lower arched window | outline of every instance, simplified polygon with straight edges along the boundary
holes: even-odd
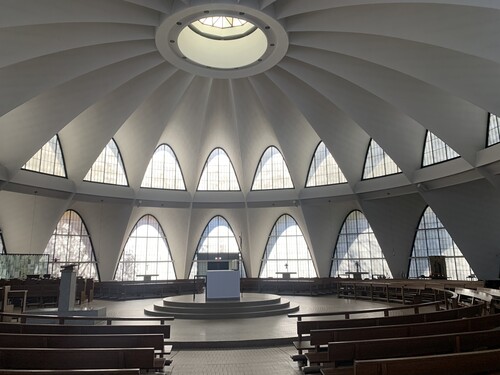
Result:
[[[423,214],[418,227],[410,260],[409,274],[409,278],[429,277],[440,278],[446,278],[452,280],[466,280],[475,279],[474,272],[465,258],[439,219],[430,207],[427,207]]]
[[[304,278],[318,277],[312,261],[308,247],[301,230],[294,218],[289,215],[282,215],[277,221],[271,231],[261,263],[261,267],[259,277],[263,278],[272,277],[279,277],[288,273],[288,276],[295,277],[306,277]]]
[[[89,234],[83,221],[76,211],[68,210],[63,215],[57,225],[48,243],[44,253],[49,255],[48,272],[54,277],[60,276],[61,267],[66,265],[73,264],[76,266],[77,275],[81,277],[99,279],[97,264],[93,248]]]

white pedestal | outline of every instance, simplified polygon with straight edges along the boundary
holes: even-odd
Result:
[[[72,266],[62,270],[59,289],[58,310],[62,312],[74,310],[75,299],[76,285],[76,272],[74,272]]]
[[[207,271],[206,280],[206,299],[240,299],[240,271],[224,270],[214,270],[212,271]]]

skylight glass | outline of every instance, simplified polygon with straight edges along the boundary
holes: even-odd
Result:
[[[500,143],[500,121],[499,117],[491,113],[489,114],[488,133],[488,137],[487,146],[491,146],[495,144]]]
[[[252,187],[252,190],[261,190],[284,189],[293,188],[293,184],[286,164],[280,151],[275,146],[271,146],[266,149],[260,161],[256,173]]]
[[[205,25],[219,28],[223,29],[224,28],[231,28],[245,25],[247,22],[246,20],[229,16],[216,16],[212,17],[202,18],[198,21]]]
[[[229,158],[223,149],[219,148],[215,148],[211,153],[208,158],[201,176],[198,188],[199,191],[239,191],[240,189],[233,167]]]
[[[312,160],[306,185],[306,187],[320,186],[327,185],[338,184],[347,182],[346,178],[338,166],[332,155],[327,148],[324,142],[320,142]]]
[[[459,157],[459,155],[449,146],[439,138],[431,132],[427,130],[422,166],[427,166],[445,161]]]
[[[401,171],[394,161],[390,158],[384,150],[372,139],[371,139],[366,158],[364,171],[363,174],[363,179],[368,179],[394,174],[401,173]]]
[[[57,135],[55,135],[21,168],[23,169],[57,176],[66,177],[66,173],[64,163],[62,151],[59,140]]]
[[[113,139],[111,139],[92,166],[84,179],[86,181],[126,186],[128,185],[122,160],[118,147]]]
[[[182,174],[175,154],[171,148],[167,144],[162,144],[156,149],[154,154],[148,165],[147,169],[140,187],[147,188],[177,190],[185,190],[185,186]]]

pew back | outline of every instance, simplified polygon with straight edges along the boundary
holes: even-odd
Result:
[[[137,368],[150,369],[154,368],[154,348],[84,348],[61,349],[45,348],[0,348],[0,368],[7,369],[22,369],[26,370],[37,369],[98,369],[111,368],[115,369],[122,368]]]
[[[500,349],[495,350],[479,351],[467,353],[457,353],[442,355],[436,355],[390,359],[360,361],[356,361],[354,367],[356,375],[419,375],[423,374],[430,375],[441,375],[445,374],[462,375],[475,375],[487,373],[495,371],[500,371],[500,362],[498,359],[500,355]]]
[[[310,344],[316,346],[321,345],[325,345],[329,342],[349,341],[378,339],[396,337],[405,337],[422,336],[474,331],[488,330],[500,327],[500,314],[496,314],[462,319],[423,323],[367,327],[343,328],[335,329],[313,330],[310,333]]]

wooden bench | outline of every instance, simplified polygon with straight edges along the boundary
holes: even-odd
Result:
[[[328,344],[328,351],[323,353],[326,356],[322,363],[331,363],[333,368],[339,365],[353,365],[354,361],[383,358],[391,358],[452,353],[489,349],[496,349],[500,347],[500,330],[460,333],[430,336],[424,336],[358,341],[354,341],[332,342]]]
[[[402,337],[408,337],[432,335],[487,330],[500,327],[500,314],[495,314],[468,318],[464,318],[444,321],[394,325],[367,327],[343,328],[336,329],[314,330],[310,331],[310,344],[315,348],[332,342],[345,341],[369,340],[376,339]]]
[[[0,333],[0,347],[25,348],[115,348],[119,347],[124,348],[153,347],[159,356],[163,356],[170,353],[172,349],[171,345],[164,346],[164,334],[107,334],[93,335],[51,334],[24,334]]]
[[[101,375],[140,375],[140,369],[138,368],[136,369],[80,369],[58,370],[29,370],[29,375]],[[0,375],[26,375],[26,370],[4,369],[0,369]]]
[[[442,321],[477,316],[481,315],[484,309],[482,304],[447,310],[417,314],[371,318],[366,318],[342,320],[321,320],[297,321],[297,332],[300,338],[309,333],[313,330],[324,329],[342,328],[363,327],[417,323],[437,321]]]
[[[442,375],[446,374],[461,375],[474,375],[496,373],[500,372],[500,349],[464,353],[458,353],[442,355],[435,355],[415,357],[410,357],[394,359],[386,359],[362,361],[355,361],[354,372],[357,375]],[[325,374],[330,374],[330,372],[322,372]]]
[[[420,313],[422,309],[429,308],[433,308],[438,312],[440,309],[440,302],[431,302],[421,304],[379,308],[350,311],[318,312],[320,313],[296,313],[288,314],[288,318],[297,318],[298,322],[305,318],[331,317],[332,316],[341,316],[345,319],[350,319],[356,315],[365,314],[370,314],[384,316],[390,316],[391,313],[395,312],[399,312],[407,310],[415,314]],[[292,343],[301,355],[303,350],[310,350],[315,348],[310,341],[303,338],[303,334],[298,330],[298,339]]]
[[[10,323],[2,322],[0,325],[0,333],[12,333],[35,334],[77,334],[75,335],[96,334],[163,334],[166,339],[170,337],[170,325],[66,325],[44,324],[34,324]]]
[[[458,296],[458,303],[464,305],[471,304],[469,305],[478,304],[482,304],[484,307],[486,313],[490,311],[490,305],[492,301],[493,297],[492,295],[485,292],[471,289],[463,288],[455,288],[455,292]]]
[[[163,369],[163,358],[155,358],[154,352],[154,348],[149,348],[49,348],[0,348],[0,368],[5,369],[22,369],[26,370],[37,369],[103,369],[108,368],[113,369],[128,368],[151,369]]]

